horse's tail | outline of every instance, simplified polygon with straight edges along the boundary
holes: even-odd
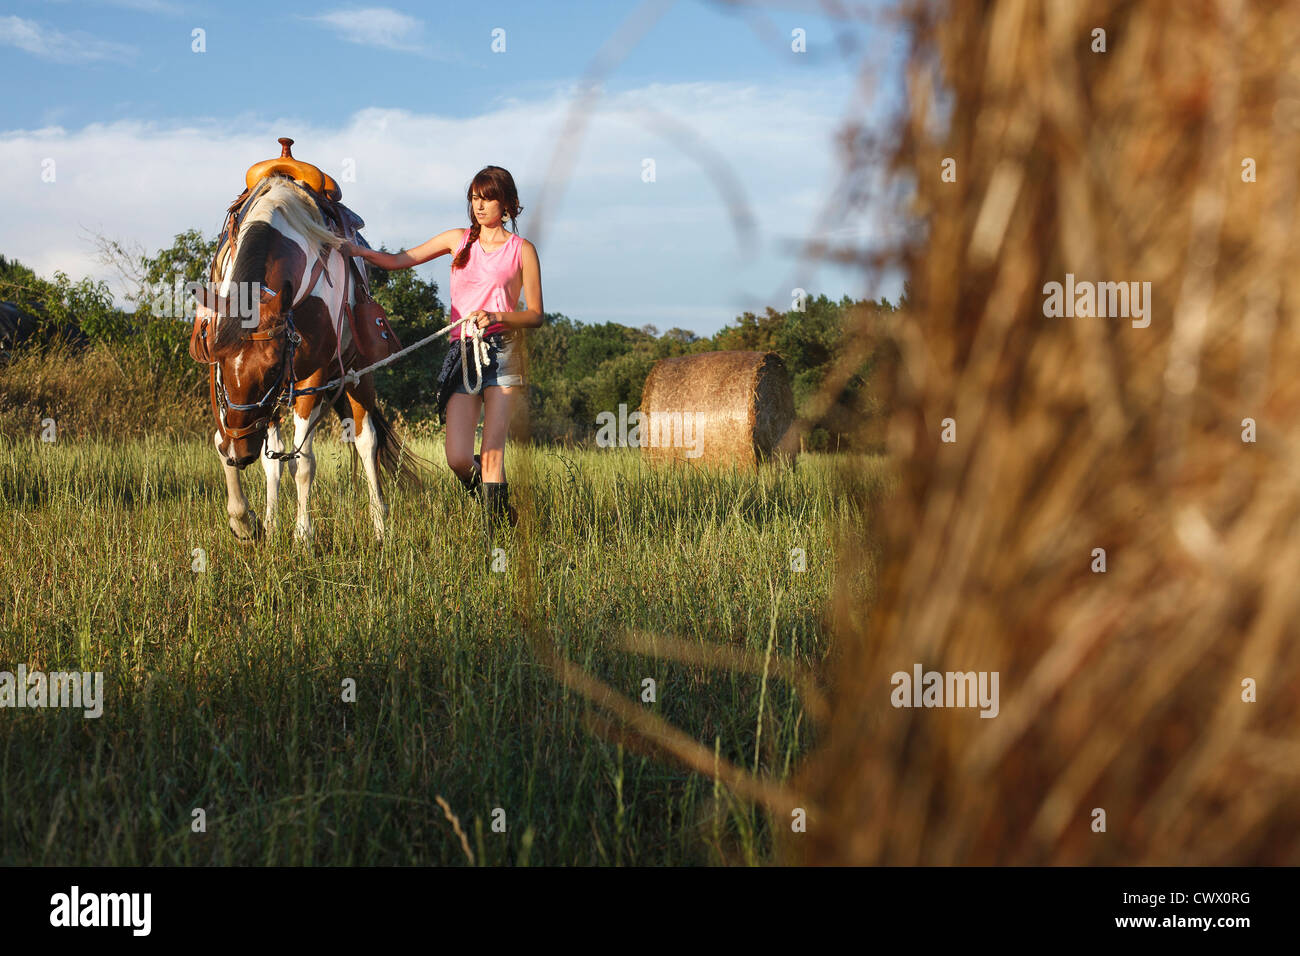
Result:
[[[403,438],[375,407],[367,410],[367,416],[377,438],[377,455],[380,466],[401,486],[420,489],[436,472],[431,462],[415,454],[407,448]]]

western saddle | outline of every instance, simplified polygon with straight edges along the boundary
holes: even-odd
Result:
[[[292,138],[280,137],[281,156],[254,164],[246,171],[244,191],[230,204],[211,269],[210,278],[218,282],[224,259],[231,253],[244,216],[274,176],[286,176],[306,189],[315,202],[323,221],[332,232],[362,247],[371,248],[359,231],[365,226],[364,220],[341,202],[341,192],[336,181],[316,166],[294,158],[291,153]],[[356,361],[369,365],[400,350],[401,345],[389,324],[384,309],[370,296],[367,271],[358,267],[355,259],[348,258],[347,262],[356,292],[356,305],[344,307],[351,333],[351,344],[343,355],[350,365]],[[211,363],[207,318],[196,318],[190,352],[198,361]],[[320,263],[312,274],[313,281],[320,272]]]

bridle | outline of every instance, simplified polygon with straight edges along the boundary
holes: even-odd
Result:
[[[295,387],[294,356],[303,339],[293,323],[293,310],[310,295],[323,272],[331,286],[332,281],[324,270],[325,256],[323,252],[318,258],[300,295],[283,314],[282,319],[269,329],[253,331],[241,337],[240,342],[276,341],[284,333],[285,344],[275,380],[260,400],[252,403],[238,403],[231,400],[221,374],[220,360],[211,363],[210,389],[211,401],[216,409],[220,431],[231,442],[267,429],[282,407],[288,407],[299,397],[316,394],[328,389],[329,385],[299,389]],[[268,442],[264,444],[264,456],[272,460],[291,460],[300,456],[300,449],[316,426],[325,417],[322,413],[311,423],[295,448],[289,452],[272,451]],[[227,421],[227,411],[265,411],[250,424],[231,428]],[[345,259],[343,309],[350,308],[347,299],[350,292],[350,270]],[[341,328],[336,333],[336,354],[341,374],[344,370]],[[341,379],[329,404],[334,405],[344,390],[344,383]],[[276,292],[263,287],[263,296],[277,296]],[[227,464],[234,465],[234,460],[227,456]]]
[[[291,403],[294,396],[293,359],[296,348],[303,340],[293,325],[291,308],[285,315],[283,321],[269,329],[252,332],[241,340],[247,342],[276,341],[282,331],[286,333],[286,345],[275,380],[261,399],[253,403],[237,403],[231,399],[223,381],[220,361],[213,362],[212,390],[213,400],[218,412],[219,425],[224,435],[231,440],[238,440],[267,427],[280,408]],[[263,409],[267,412],[250,424],[232,428],[227,424],[227,412],[231,410],[243,412]],[[287,372],[290,388],[283,392]]]

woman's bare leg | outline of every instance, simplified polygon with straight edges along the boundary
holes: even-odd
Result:
[[[481,396],[461,393],[454,393],[449,400],[446,413],[446,429],[445,452],[448,465],[461,479],[470,479],[474,466],[474,441],[482,404]]]
[[[510,425],[514,399],[518,387],[510,386],[493,386],[483,389],[485,405],[484,424],[481,448],[482,474],[483,481],[487,483],[505,482],[504,451]]]

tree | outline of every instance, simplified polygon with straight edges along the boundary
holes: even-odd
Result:
[[[193,306],[185,292],[186,283],[206,282],[217,250],[218,238],[206,239],[196,229],[175,236],[172,245],[161,250],[153,257],[139,256],[139,278],[137,290],[126,297],[135,303],[134,323],[152,366],[187,376],[194,375],[194,365],[188,354],[188,343],[193,323]]]
[[[445,326],[447,319],[443,304],[439,301],[437,282],[422,280],[413,268],[389,271],[367,264],[367,273],[371,294],[385,310],[389,323],[403,346],[408,346]],[[436,376],[447,350],[448,341],[439,339],[405,359],[374,373],[376,389],[385,402],[408,416],[414,415],[433,416],[436,405]]]
[[[129,328],[129,322],[115,306],[107,283],[84,278],[75,283],[62,271],[56,272],[52,281],[40,278],[30,269],[18,262],[0,257],[0,296],[37,320],[33,343],[40,346],[60,341],[75,345],[84,344],[86,338],[115,338]]]

